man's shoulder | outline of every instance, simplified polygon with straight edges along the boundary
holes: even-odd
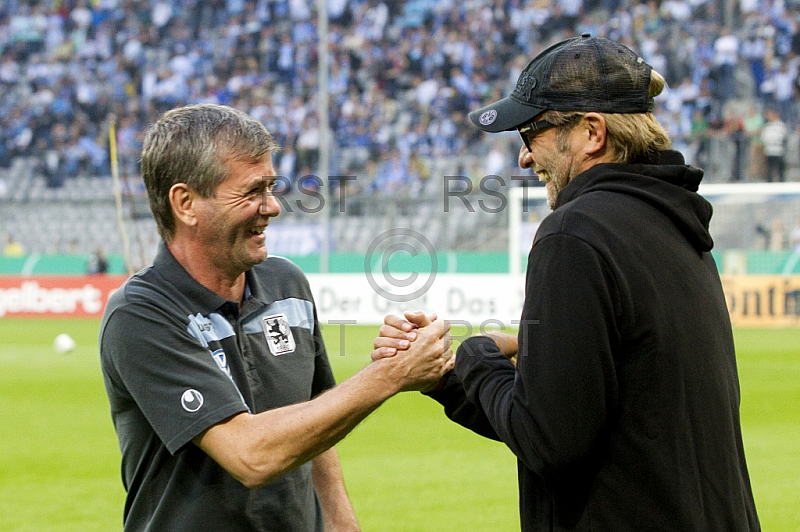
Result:
[[[99,333],[101,357],[103,364],[125,352],[108,346],[116,346],[120,339],[138,337],[153,337],[158,335],[164,324],[171,321],[174,316],[180,315],[176,302],[178,298],[174,292],[170,294],[171,287],[159,276],[154,274],[151,266],[133,275],[111,294],[105,307]]]
[[[109,304],[114,303],[118,305],[144,300],[155,297],[161,287],[165,287],[168,284],[163,281],[162,277],[157,274],[153,266],[149,266],[128,278],[109,298]]]
[[[540,230],[558,233],[568,233],[578,228],[580,224],[576,224],[576,219],[581,219],[583,223],[594,218],[603,216],[603,211],[607,209],[609,205],[614,203],[608,200],[608,192],[601,190],[594,190],[589,193],[584,193],[577,195],[550,213],[541,221]]]
[[[132,311],[137,313],[166,312],[178,308],[178,303],[181,299],[178,288],[174,286],[157,271],[156,267],[150,266],[129,277],[121,286],[110,295],[105,308],[103,318],[103,328],[113,315],[119,315],[120,309],[124,310],[123,315]]]
[[[305,281],[306,276],[302,269],[289,259],[285,257],[277,255],[270,255],[267,259],[253,268],[253,271],[260,276],[265,275],[274,276],[279,275],[284,277],[288,280],[294,279]]]
[[[291,294],[310,298],[310,289],[307,277],[300,267],[290,260],[282,256],[270,255],[265,261],[253,267],[251,282],[255,282],[262,287],[265,293],[270,294],[270,299],[277,299]]]
[[[610,231],[616,231],[615,227],[624,213],[629,213],[630,218],[638,216],[637,212],[644,207],[645,203],[621,190],[593,189],[577,195],[556,209],[543,219],[536,233],[535,243],[545,238],[554,236],[571,238],[575,237],[585,241],[590,242],[606,234]]]

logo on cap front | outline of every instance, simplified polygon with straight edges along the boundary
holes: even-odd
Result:
[[[520,76],[517,82],[516,86],[515,91],[525,98],[529,102],[532,98],[533,91],[537,84],[537,79],[526,72]]]
[[[497,110],[489,110],[483,113],[482,113],[479,119],[480,124],[486,126],[492,124],[496,120],[497,116]]]

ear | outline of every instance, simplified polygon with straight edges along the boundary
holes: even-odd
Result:
[[[184,183],[176,183],[169,189],[169,199],[177,226],[178,222],[184,226],[193,227],[197,224],[197,217],[195,201],[198,197],[196,193]]]
[[[595,157],[602,155],[606,147],[607,133],[606,124],[604,118],[599,113],[589,112],[584,115],[584,131],[586,143],[584,145],[584,151],[587,155]]]

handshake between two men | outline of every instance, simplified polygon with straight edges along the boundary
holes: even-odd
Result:
[[[373,362],[394,356],[399,352],[407,351],[417,339],[419,334],[422,330],[436,327],[438,323],[436,314],[427,315],[420,311],[406,311],[403,317],[391,314],[386,316],[379,336],[375,339],[371,355]],[[518,350],[518,341],[517,336],[498,331],[482,331],[480,335],[493,341],[497,350],[494,354],[501,355],[515,364]],[[452,338],[450,334],[450,324],[444,321],[444,329],[445,335],[442,337],[448,348],[444,356],[449,356]],[[436,388],[441,382],[437,382],[420,390],[429,391]],[[450,357],[448,371],[455,366],[457,357]],[[469,353],[468,349],[464,349],[465,355]]]

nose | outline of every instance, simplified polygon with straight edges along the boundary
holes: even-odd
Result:
[[[534,162],[533,156],[532,154],[524,143],[521,146],[518,157],[518,164],[521,168],[525,169],[533,167]]]
[[[266,189],[262,195],[262,202],[259,211],[261,215],[272,217],[278,216],[281,212],[281,207],[279,199],[273,191]]]

